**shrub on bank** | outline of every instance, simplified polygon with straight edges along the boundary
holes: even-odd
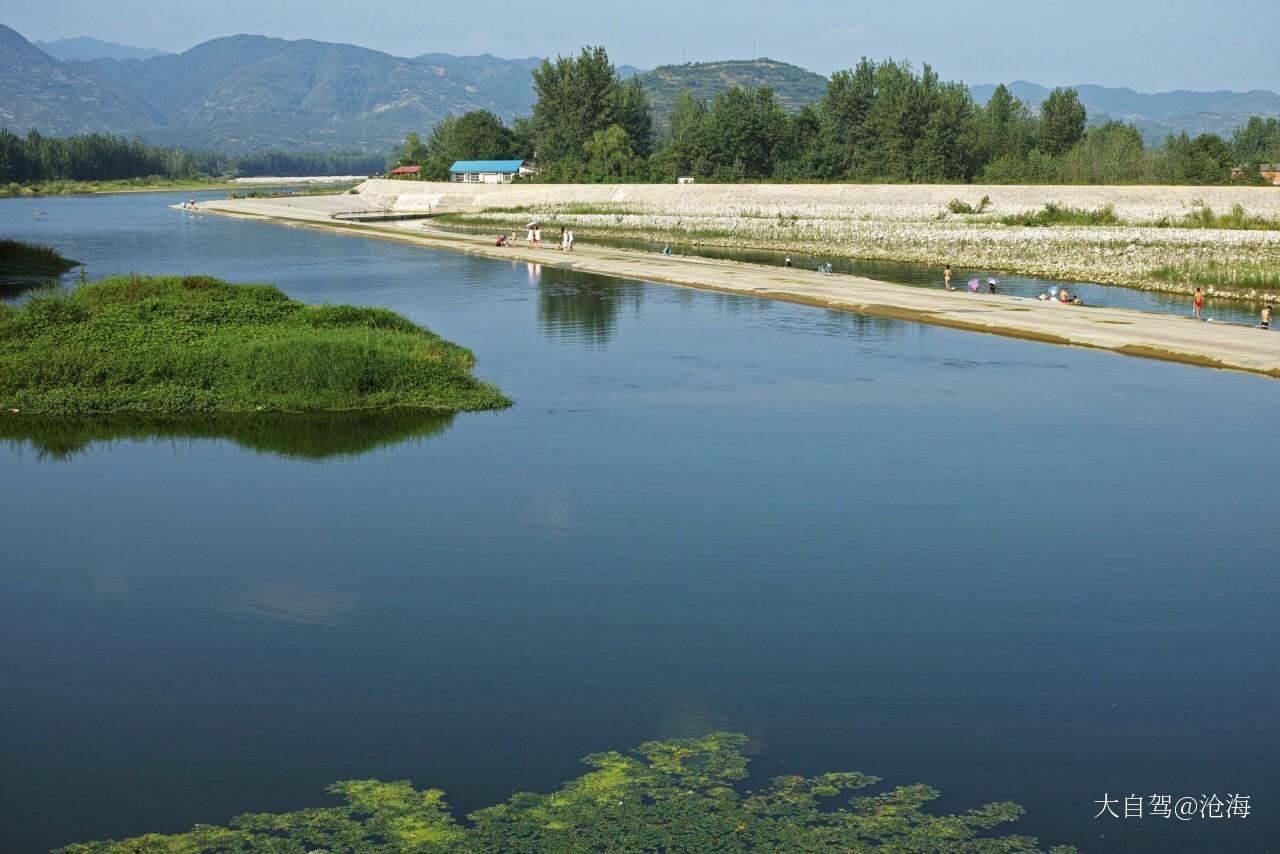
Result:
[[[311,306],[292,300],[272,286],[234,285],[206,277],[159,277],[129,276],[106,279],[71,292],[33,298],[19,310],[0,313],[0,407],[24,414],[193,413],[272,411],[325,411],[409,408],[456,412],[497,408],[511,404],[495,387],[472,377],[473,354],[387,310],[346,306]]]

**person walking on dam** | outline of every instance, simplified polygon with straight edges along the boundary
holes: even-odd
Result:
[[[1198,320],[1203,320],[1202,312],[1204,303],[1204,293],[1200,287],[1196,287],[1193,297],[1193,317]]]

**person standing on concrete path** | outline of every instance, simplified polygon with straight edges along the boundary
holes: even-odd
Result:
[[[566,247],[568,251],[573,251],[574,235],[571,229],[566,230]]]
[[[541,244],[541,230],[540,226],[535,226],[533,233],[533,240],[534,248],[540,248]]]
[[[951,265],[947,264],[944,269],[944,290],[951,291],[955,290],[951,283],[953,275]]]
[[[791,257],[787,255],[784,260],[784,266],[788,268],[792,268],[793,264]]]
[[[534,244],[534,239],[535,233],[533,225],[527,228],[527,232],[526,241],[527,247],[531,248]]]
[[[1203,320],[1202,312],[1204,301],[1204,295],[1200,287],[1196,287],[1193,297],[1193,317],[1198,320]]]
[[[1272,306],[1268,304],[1264,306],[1261,312],[1261,320],[1260,325],[1263,330],[1269,330],[1270,318],[1271,320]]]
[[[560,230],[558,250],[565,251],[567,248],[567,229],[561,226]]]

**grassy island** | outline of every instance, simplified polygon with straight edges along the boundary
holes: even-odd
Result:
[[[0,276],[45,277],[57,277],[77,266],[78,262],[67,259],[51,248],[8,239],[0,239]]]
[[[407,781],[386,783],[375,780],[344,781],[329,787],[345,804],[282,814],[245,814],[223,827],[203,825],[178,835],[149,834],[120,842],[78,844],[62,849],[62,854],[132,854],[136,852],[361,852],[508,852],[670,851],[674,852],[819,851],[867,852],[874,851],[1028,854],[1041,851],[1034,837],[988,835],[986,831],[1017,819],[1023,811],[1013,803],[993,803],[958,815],[937,815],[923,810],[939,793],[924,785],[905,786],[864,796],[850,796],[850,792],[878,784],[878,778],[851,772],[779,777],[762,790],[743,793],[736,784],[747,776],[742,735],[719,733],[700,738],[645,743],[631,755],[611,752],[588,756],[584,762],[594,769],[551,794],[519,793],[502,804],[472,812],[468,826],[454,820],[440,790],[417,790]],[[1053,854],[1067,854],[1075,848],[1049,848]]]
[[[258,412],[326,412],[399,408],[451,412],[501,408],[511,404],[495,387],[472,377],[473,354],[384,309],[334,305],[311,306],[290,299],[276,288],[263,285],[234,285],[204,276],[162,277],[129,276],[106,279],[73,291],[34,298],[18,309],[0,304],[0,417],[124,414],[220,414]]]

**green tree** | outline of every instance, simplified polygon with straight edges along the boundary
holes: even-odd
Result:
[[[512,159],[515,146],[514,135],[497,116],[487,110],[475,110],[458,117],[448,116],[435,125],[424,146],[420,146],[417,159],[412,162],[423,167],[423,178],[430,180],[446,180],[449,168],[456,160]]]
[[[655,178],[671,182],[682,175],[698,175],[693,166],[701,159],[705,162],[708,147],[706,138],[708,110],[706,103],[697,99],[687,90],[682,90],[675,100],[670,118],[669,129],[661,145],[652,158],[652,171]]]
[[[1280,119],[1273,117],[1264,119],[1254,115],[1244,126],[1236,128],[1233,132],[1231,146],[1232,152],[1236,165],[1255,167],[1263,163],[1280,162]]]
[[[652,146],[652,125],[642,85],[637,78],[624,86],[603,47],[582,48],[578,57],[558,57],[555,63],[545,60],[532,73],[537,100],[533,108],[532,129],[536,158],[550,169],[550,175],[562,177],[576,177],[582,173],[584,147],[597,133],[617,124],[627,133],[631,149],[641,156],[648,156]]]
[[[584,153],[586,157],[588,174],[593,178],[609,180],[614,180],[640,176],[643,172],[643,161],[632,148],[630,136],[621,125],[615,124],[604,130],[596,131],[591,140],[584,144]]]
[[[1085,108],[1080,102],[1078,92],[1072,88],[1058,88],[1053,90],[1042,104],[1038,138],[1039,146],[1047,153],[1053,156],[1060,156],[1072,148],[1083,136],[1087,118]]]
[[[1107,184],[1130,183],[1155,177],[1156,172],[1154,160],[1145,149],[1141,135],[1134,126],[1114,121],[1088,129],[1082,140],[1061,158],[1060,165],[1061,180],[1067,183],[1084,183]]]
[[[771,89],[765,86],[755,91],[734,87],[717,95],[713,101],[706,122],[706,156],[714,166],[714,176],[723,180],[759,179],[771,176],[787,130],[787,117],[778,104]]]
[[[866,119],[876,95],[875,81],[876,65],[864,57],[855,69],[835,72],[818,107],[819,131],[817,170],[820,176],[828,178],[847,178],[853,176],[858,153],[866,143]]]
[[[972,121],[970,142],[972,155],[976,163],[985,164],[1003,157],[1024,158],[1034,146],[1036,121],[1026,104],[1016,98],[1004,84],[999,84],[993,92],[985,107],[975,110]]]
[[[1189,164],[1186,178],[1190,183],[1203,184],[1213,184],[1224,183],[1229,180],[1233,161],[1231,149],[1222,138],[1215,134],[1207,133],[1199,136],[1191,141],[1189,149]]]

